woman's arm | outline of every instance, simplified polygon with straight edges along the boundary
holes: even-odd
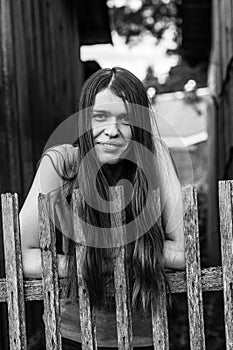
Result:
[[[164,157],[162,162],[164,162],[162,169],[163,173],[161,189],[161,198],[163,219],[163,223],[165,231],[164,254],[165,267],[175,269],[185,269],[185,245],[184,241],[183,218],[182,190],[171,158],[169,153],[165,153],[165,157]]]
[[[41,278],[42,271],[41,266],[41,254],[39,246],[38,215],[38,196],[40,192],[45,194],[59,189],[63,184],[61,177],[56,169],[59,169],[59,159],[62,160],[62,154],[64,154],[64,146],[57,146],[57,147],[49,151],[43,156],[30,190],[24,203],[19,216],[20,222],[22,254],[24,275],[29,278]],[[66,257],[63,255],[58,255],[58,272],[60,277],[64,277],[66,274]]]

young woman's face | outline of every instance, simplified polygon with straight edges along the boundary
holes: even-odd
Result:
[[[91,123],[94,142],[95,151],[98,159],[101,164],[107,163],[116,164],[127,153],[132,137],[131,127],[130,127],[126,108],[122,99],[114,94],[107,88],[96,94]]]

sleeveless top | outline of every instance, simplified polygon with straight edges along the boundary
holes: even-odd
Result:
[[[97,345],[105,348],[117,347],[117,329],[116,320],[115,307],[114,304],[110,311],[103,308],[99,309],[96,309],[96,329]],[[81,342],[81,335],[79,311],[79,307],[78,302],[71,301],[70,299],[60,299],[61,317],[61,332],[63,337],[77,342]],[[153,344],[152,337],[152,327],[151,314],[145,315],[142,309],[136,313],[132,315],[133,341],[133,346],[136,347],[149,346]],[[117,179],[113,176],[110,181],[110,186],[114,186],[120,178],[126,178],[130,180],[132,173],[132,169],[129,169],[129,161],[122,160],[117,166],[121,166],[122,168],[120,174]],[[62,243],[62,236],[60,232],[57,232],[57,252],[61,254],[63,250]],[[111,281],[106,292],[109,294],[109,289],[113,299],[113,305],[114,303],[114,288],[113,281]],[[114,175],[114,167],[117,165],[109,165],[110,170]],[[57,213],[57,214],[59,218],[59,213]]]
[[[103,347],[109,348],[113,347],[117,347],[117,334],[116,317],[114,311],[109,311],[102,309],[96,309],[96,327],[97,345]],[[70,300],[61,299],[61,328],[62,336],[66,338],[74,341],[81,342],[81,335],[79,315],[79,308],[78,303],[71,302]],[[133,346],[136,347],[148,346],[152,345],[152,332],[151,317],[150,315],[146,317],[142,311],[132,316],[133,334]]]

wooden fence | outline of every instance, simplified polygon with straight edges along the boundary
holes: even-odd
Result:
[[[2,194],[2,207],[5,257],[6,279],[0,279],[0,302],[7,302],[8,307],[10,350],[21,350],[26,348],[25,301],[44,300],[44,315],[46,342],[46,348],[50,350],[55,349],[62,349],[60,326],[59,301],[62,296],[62,291],[65,283],[64,279],[58,279],[55,242],[55,232],[54,225],[51,219],[53,215],[52,209],[46,195],[39,195],[39,225],[42,262],[42,280],[23,280],[22,261],[20,243],[20,231],[18,217],[18,202],[16,194]],[[196,189],[192,186],[185,187],[183,191],[184,215],[184,226],[186,242],[186,272],[176,271],[167,273],[172,293],[187,293],[189,323],[190,343],[191,350],[205,349],[205,343],[202,292],[223,290],[224,297],[226,345],[227,350],[233,349],[233,296],[232,292],[233,278],[232,274],[233,258],[232,248],[233,240],[233,181],[220,181],[219,186],[219,207],[222,259],[222,266],[201,269],[199,245],[197,196]],[[130,310],[127,297],[127,280],[124,265],[124,246],[121,246],[117,256],[114,269],[115,291],[118,344],[119,350],[132,349],[132,328]],[[97,348],[95,324],[95,309],[91,310],[90,302],[80,268],[85,251],[85,246],[77,244],[76,251],[78,286],[79,290],[80,318],[83,349],[88,350]],[[152,302],[152,325],[154,350],[169,349],[168,323],[166,305],[166,294],[165,289],[158,303],[157,312]],[[77,206],[73,206],[74,214],[77,213]],[[114,191],[118,195],[120,189],[116,187]]]

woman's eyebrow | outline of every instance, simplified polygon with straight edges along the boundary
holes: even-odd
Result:
[[[94,107],[93,112],[102,113],[109,113],[109,112],[105,110],[102,110],[96,109]]]
[[[93,109],[93,113],[104,113],[109,115],[113,114],[110,112],[105,110]],[[130,115],[126,112],[121,112],[116,115],[118,116],[126,116]]]

